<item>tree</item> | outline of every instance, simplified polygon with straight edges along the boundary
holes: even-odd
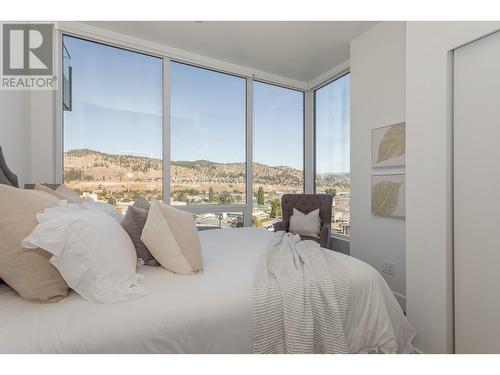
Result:
[[[252,225],[255,227],[262,227],[262,223],[261,222],[256,216],[252,216]]]
[[[214,191],[212,187],[210,187],[209,190],[209,199],[208,197],[209,202],[213,202],[214,200]]]
[[[272,218],[281,217],[282,213],[281,212],[281,203],[279,199],[276,199],[272,201],[271,206],[270,218]]]
[[[188,196],[186,192],[187,191],[181,190],[176,192],[176,200],[180,202],[187,202],[188,200]]]
[[[336,189],[334,188],[327,188],[326,190],[325,188],[325,193],[328,194],[332,195],[332,198],[335,198],[336,194]]]
[[[234,199],[230,192],[226,191],[223,192],[219,194],[219,203],[222,204],[232,204],[234,201]]]
[[[264,189],[261,187],[258,188],[257,198],[257,202],[259,206],[265,205],[264,204]]]
[[[69,182],[77,180],[82,180],[83,178],[83,172],[81,169],[77,169],[71,168],[65,172],[65,181]]]

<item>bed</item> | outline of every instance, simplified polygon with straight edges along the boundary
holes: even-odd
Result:
[[[204,267],[203,274],[185,276],[177,275],[158,267],[139,266],[138,272],[144,275],[148,296],[120,303],[99,305],[84,300],[74,292],[60,302],[52,304],[35,304],[25,301],[5,284],[0,284],[0,353],[253,353],[253,320],[252,285],[255,268],[262,253],[274,234],[258,228],[239,228],[200,232]],[[406,319],[385,281],[375,269],[355,258],[329,250],[328,256],[337,258],[347,269],[351,285],[351,294],[345,325],[345,333],[350,353],[382,352],[412,352],[411,340],[416,333]]]

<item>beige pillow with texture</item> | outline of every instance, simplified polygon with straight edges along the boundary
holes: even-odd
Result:
[[[303,236],[317,238],[320,236],[321,222],[319,211],[319,209],[314,210],[307,214],[305,214],[298,210],[293,207],[293,213],[290,218],[289,228],[289,232]]]
[[[151,204],[146,222],[142,232],[141,239],[156,260],[165,268],[175,273],[182,274],[191,274],[202,270],[201,246],[197,229],[192,214],[171,207],[161,203],[154,199]]]
[[[42,212],[47,208],[57,206],[59,199],[43,192],[34,190],[25,190],[0,184],[0,278],[27,300],[35,302],[55,302],[66,296],[68,291],[67,285],[58,271],[50,262],[51,254],[39,248],[29,250],[22,248],[21,241],[32,232],[37,224],[36,214]]]

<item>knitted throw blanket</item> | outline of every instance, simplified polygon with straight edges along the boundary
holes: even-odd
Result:
[[[254,311],[254,353],[348,353],[348,348],[344,332],[344,325],[349,301],[350,285],[349,277],[343,265],[325,253],[331,250],[322,249],[315,241],[300,241],[300,236],[278,231],[258,262],[253,287]]]

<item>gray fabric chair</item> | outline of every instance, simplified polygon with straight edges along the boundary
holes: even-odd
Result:
[[[307,214],[319,208],[320,212],[321,225],[320,238],[300,237],[303,239],[313,240],[320,243],[320,247],[329,248],[331,229],[332,205],[332,196],[329,194],[284,194],[282,197],[282,221],[275,223],[274,228],[275,231],[288,231],[290,219],[290,217],[293,213],[293,207],[306,214]]]
[[[17,188],[19,187],[18,183],[18,179],[16,175],[9,169],[4,158],[1,146],[0,147],[0,169],[2,173],[5,177],[7,181],[4,181],[4,184],[10,185],[15,187]]]

